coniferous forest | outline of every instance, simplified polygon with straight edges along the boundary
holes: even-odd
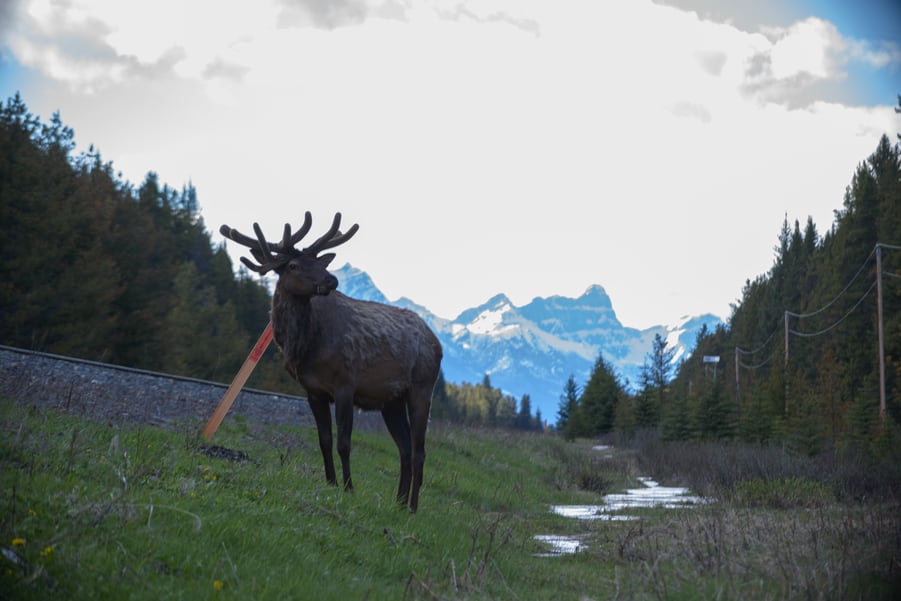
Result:
[[[178,190],[161,183],[152,171],[137,188],[122,179],[94,148],[76,154],[74,133],[56,112],[47,124],[32,114],[18,94],[0,105],[0,270],[0,344],[221,382],[231,381],[269,319],[270,293],[260,279],[241,267],[236,274],[224,247],[215,247],[200,215],[197,192],[190,184]],[[478,385],[445,383],[441,375],[433,404],[433,417],[471,424],[532,430],[540,428],[541,415],[532,415],[528,395],[518,401],[492,387],[488,378]],[[247,383],[249,387],[291,394],[304,394],[284,370],[278,350],[272,344]]]
[[[747,281],[726,325],[700,333],[691,358],[673,366],[672,351],[659,336],[647,355],[637,393],[628,393],[601,357],[584,388],[571,379],[562,391],[557,423],[566,437],[612,433],[628,436],[644,429],[656,430],[667,440],[737,440],[760,444],[776,443],[803,454],[851,448],[880,453],[891,445],[901,421],[901,145],[884,135],[871,155],[861,162],[851,176],[841,208],[834,211],[834,222],[822,233],[810,217],[803,222],[786,217],[776,239],[774,263],[768,272]]]
[[[726,325],[700,334],[692,357],[673,366],[672,351],[659,336],[648,354],[636,392],[628,390],[601,356],[587,382],[564,382],[556,426],[568,437],[656,430],[669,440],[738,440],[760,443],[781,443],[806,454],[853,445],[874,450],[888,446],[901,418],[901,162],[899,145],[884,135],[871,155],[862,160],[851,178],[833,223],[821,232],[812,220],[786,216],[776,239],[774,263],[767,273],[748,279]],[[243,268],[236,273],[224,248],[215,246],[200,216],[197,191],[190,185],[174,190],[150,172],[138,187],[124,181],[94,148],[76,154],[74,133],[55,113],[47,124],[31,114],[18,94],[0,105],[0,344],[225,382],[230,381],[268,320],[269,290]],[[519,401],[492,387],[487,375],[481,384],[445,383],[442,375],[433,404],[433,417],[471,424],[538,430],[545,418],[532,414],[528,394]],[[296,395],[301,392],[282,367],[276,350],[270,347],[247,385]],[[880,361],[880,300],[884,362]]]
[[[691,438],[719,439],[736,437],[751,442],[782,442],[800,452],[812,454],[825,450],[853,446],[876,450],[889,444],[901,418],[901,159],[901,146],[883,135],[873,153],[858,165],[845,191],[842,207],[834,211],[834,223],[821,233],[810,218],[803,222],[786,218],[778,234],[773,265],[767,273],[747,281],[726,327],[700,334],[692,357],[680,366],[674,380],[669,383],[658,421],[664,435],[670,439]],[[703,357],[721,357],[715,370]]]
[[[218,381],[230,381],[246,356],[248,349],[268,320],[268,291],[244,271],[236,277],[224,248],[214,248],[199,214],[196,190],[190,185],[178,191],[160,183],[152,171],[137,188],[121,180],[93,148],[74,156],[74,132],[62,122],[57,112],[46,125],[30,113],[18,94],[0,106],[0,219],[2,223],[0,303],[0,342],[7,345]],[[250,382],[251,386],[295,391],[271,349]]]

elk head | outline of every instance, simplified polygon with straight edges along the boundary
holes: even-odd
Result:
[[[277,243],[267,242],[258,223],[253,224],[256,240],[226,225],[221,226],[220,233],[227,238],[249,248],[252,255],[259,264],[254,263],[246,257],[240,257],[243,264],[261,275],[273,270],[279,275],[279,283],[283,290],[295,296],[306,297],[328,294],[338,286],[338,280],[326,270],[335,256],[334,252],[320,255],[322,251],[333,248],[349,240],[357,231],[359,226],[355,223],[345,234],[339,231],[341,213],[336,213],[332,224],[328,231],[306,248],[299,250],[294,246],[310,231],[312,223],[312,215],[307,210],[304,223],[297,231],[292,234],[290,224],[285,224],[282,240]]]

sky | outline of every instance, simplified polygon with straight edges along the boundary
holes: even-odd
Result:
[[[821,234],[829,229],[856,167],[872,153],[883,133],[897,141],[901,117],[894,112],[901,89],[901,9],[895,0],[829,1],[797,0],[189,0],[0,0],[0,101],[20,92],[30,111],[47,121],[56,110],[74,131],[81,151],[93,144],[124,178],[138,186],[150,170],[171,187],[195,185],[204,221],[218,244],[221,223],[249,233],[255,220],[275,239],[286,221],[298,226],[309,209],[315,218],[311,238],[328,227],[336,210],[361,230],[338,251],[335,267],[347,262],[367,272],[390,300],[405,296],[448,319],[503,292],[518,306],[538,296],[578,296],[594,283],[604,286],[623,325],[643,328],[709,312],[728,319],[745,283],[770,269],[782,221],[813,218]],[[243,249],[228,243],[236,265]]]

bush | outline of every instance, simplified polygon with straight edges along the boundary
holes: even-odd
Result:
[[[801,507],[810,508],[823,506],[834,498],[833,492],[827,485],[801,477],[793,477],[768,480],[758,478],[738,482],[728,496],[732,502],[745,506],[778,509]]]

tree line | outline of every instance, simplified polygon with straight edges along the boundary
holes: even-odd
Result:
[[[726,325],[700,331],[692,356],[676,365],[665,340],[658,336],[644,364],[637,392],[628,392],[607,362],[600,356],[587,383],[581,388],[571,376],[561,395],[556,426],[566,437],[593,436],[612,432],[628,436],[642,428],[655,429],[668,440],[739,440],[758,443],[779,443],[806,454],[852,447],[875,451],[884,450],[896,436],[901,416],[901,169],[901,144],[883,136],[872,154],[858,165],[845,192],[842,207],[834,212],[834,224],[822,235],[810,216],[803,225],[786,217],[778,234],[773,265],[766,273],[747,281]],[[885,414],[880,414],[880,372],[877,309],[880,290],[883,313]],[[883,285],[877,290],[877,251]]]
[[[545,427],[540,408],[536,408],[534,416],[531,407],[531,397],[527,394],[522,395],[518,403],[515,398],[492,386],[490,377],[487,373],[480,384],[464,382],[459,384],[444,382],[442,375],[436,388],[432,406],[432,417],[469,425],[482,426],[530,431],[543,431]]]
[[[670,440],[736,439],[762,443],[782,442],[809,454],[837,446],[884,446],[901,418],[901,251],[891,245],[901,245],[901,150],[884,135],[873,153],[857,167],[829,230],[821,235],[810,217],[804,224],[784,218],[770,271],[747,281],[726,325],[699,334],[693,356],[675,366],[665,339],[657,337],[642,369],[636,392],[628,389],[601,355],[584,386],[571,377],[565,384],[556,418],[558,430],[568,437],[626,434],[651,427]],[[122,179],[94,148],[76,154],[73,131],[55,113],[47,124],[31,114],[18,94],[0,106],[0,274],[0,343],[217,381],[230,381],[267,321],[271,295],[263,282],[242,268],[236,272],[223,246],[214,245],[200,215],[197,190],[190,184],[174,190],[150,171],[138,187]],[[447,383],[442,374],[435,393],[433,417],[477,425],[535,430],[544,428],[540,410],[533,414],[528,394],[518,400],[493,387],[487,374],[481,383]],[[886,243],[882,259],[886,409],[886,424],[880,419],[874,248]],[[288,394],[301,392],[283,369],[278,351],[270,347],[247,385]],[[719,357],[719,364],[703,363],[704,356]]]
[[[178,190],[162,183],[152,170],[138,187],[124,180],[93,146],[85,152],[76,152],[75,135],[56,112],[46,124],[30,112],[18,93],[0,106],[0,259],[0,344],[222,382],[230,382],[268,321],[271,293],[259,278],[242,267],[236,272],[223,245],[214,245],[201,216],[197,191],[190,183]],[[435,392],[433,416],[469,424],[539,430],[540,412],[533,416],[528,395],[517,401],[491,386],[488,375],[480,385],[446,383],[442,374]],[[247,383],[250,387],[292,394],[303,393],[283,368],[280,353],[271,345]]]

